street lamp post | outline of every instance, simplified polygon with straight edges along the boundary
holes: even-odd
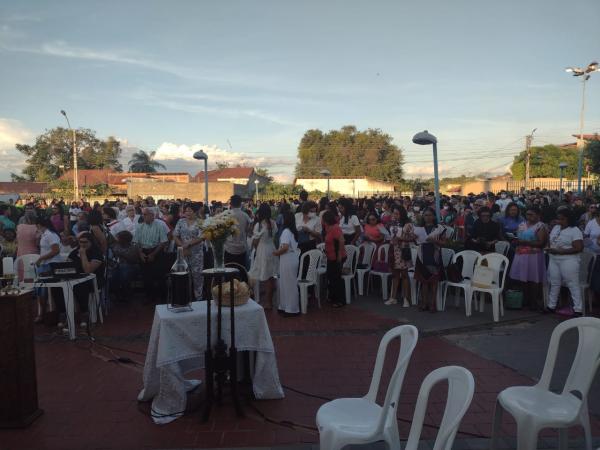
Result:
[[[320,173],[321,175],[327,177],[327,197],[329,200],[330,196],[330,181],[331,173],[328,169],[324,169],[320,171]]]
[[[560,170],[560,174],[559,193],[559,201],[562,201],[563,197],[563,181],[564,169],[568,166],[566,163],[562,162],[559,165]]]
[[[432,144],[433,148],[434,177],[434,179],[435,208],[437,220],[439,223],[441,220],[440,205],[439,182],[438,166],[437,149],[437,138],[426,130],[418,133],[412,139],[413,143],[420,145],[428,145]]]
[[[204,160],[204,176],[205,194],[204,198],[205,202],[205,214],[207,215],[209,214],[208,193],[208,168],[207,164],[208,160],[208,156],[203,150],[198,150],[193,154],[193,158],[197,160]]]
[[[79,199],[79,195],[78,172],[78,163],[77,159],[76,138],[76,132],[72,129],[67,115],[64,109],[59,112],[65,117],[67,122],[69,130],[71,131],[73,140],[73,160],[74,182],[74,197],[77,202]]]
[[[582,76],[582,100],[580,114],[580,137],[578,143],[579,150],[578,171],[578,194],[581,195],[582,191],[583,156],[584,148],[583,130],[584,126],[585,98],[585,93],[586,83],[590,78],[592,73],[600,70],[598,62],[592,62],[584,69],[577,67],[569,67],[565,69],[568,72],[573,73],[573,76],[578,77]]]
[[[258,188],[259,190],[259,181],[257,178],[255,181],[254,179],[255,188],[255,192],[256,198],[255,202],[258,203],[259,197]]]

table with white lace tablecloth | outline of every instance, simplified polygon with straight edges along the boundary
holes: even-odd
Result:
[[[146,357],[143,375],[144,387],[137,399],[141,401],[152,401],[152,411],[154,423],[168,423],[182,415],[186,407],[186,393],[196,387],[200,382],[196,380],[188,380],[184,378],[185,373],[204,367],[204,353],[206,349],[207,331],[207,301],[191,303],[192,311],[175,312],[168,309],[166,305],[158,305],[156,309]],[[279,378],[274,348],[263,308],[251,299],[246,304],[235,307],[235,342],[237,350],[257,352],[252,374],[253,393],[257,399],[277,399],[285,397]],[[226,344],[230,346],[230,314],[229,307],[222,307],[222,336]],[[216,342],[217,309],[214,301],[211,306],[211,319],[213,346]]]

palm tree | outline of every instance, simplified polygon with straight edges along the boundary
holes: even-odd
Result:
[[[166,168],[163,164],[153,159],[157,151],[153,151],[148,153],[142,150],[139,150],[133,154],[131,159],[128,163],[129,171],[135,173],[152,173],[157,172],[157,169],[161,169],[166,170]]]

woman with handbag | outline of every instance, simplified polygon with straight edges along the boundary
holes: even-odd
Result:
[[[402,287],[403,303],[403,307],[410,307],[410,288],[408,270],[413,267],[412,260],[412,253],[410,244],[415,241],[416,237],[414,233],[414,228],[409,218],[406,209],[402,206],[394,206],[392,212],[392,223],[390,227],[391,241],[389,256],[389,265],[392,270],[392,283],[390,297],[385,303],[385,305],[393,305],[398,303],[396,296],[400,283]]]
[[[438,285],[444,278],[444,272],[441,254],[441,247],[446,242],[445,234],[447,229],[437,223],[435,212],[432,208],[427,208],[423,214],[424,227],[415,228],[415,233],[419,247],[415,269],[415,279],[421,283],[421,296],[419,300],[419,310],[423,311],[428,310],[433,313],[437,311],[436,305]]]

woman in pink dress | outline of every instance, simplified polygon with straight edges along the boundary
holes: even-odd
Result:
[[[16,229],[17,251],[17,257],[19,257],[28,254],[39,254],[39,238],[36,225],[37,219],[35,211],[29,210],[25,212],[24,219],[24,223],[19,224]]]

